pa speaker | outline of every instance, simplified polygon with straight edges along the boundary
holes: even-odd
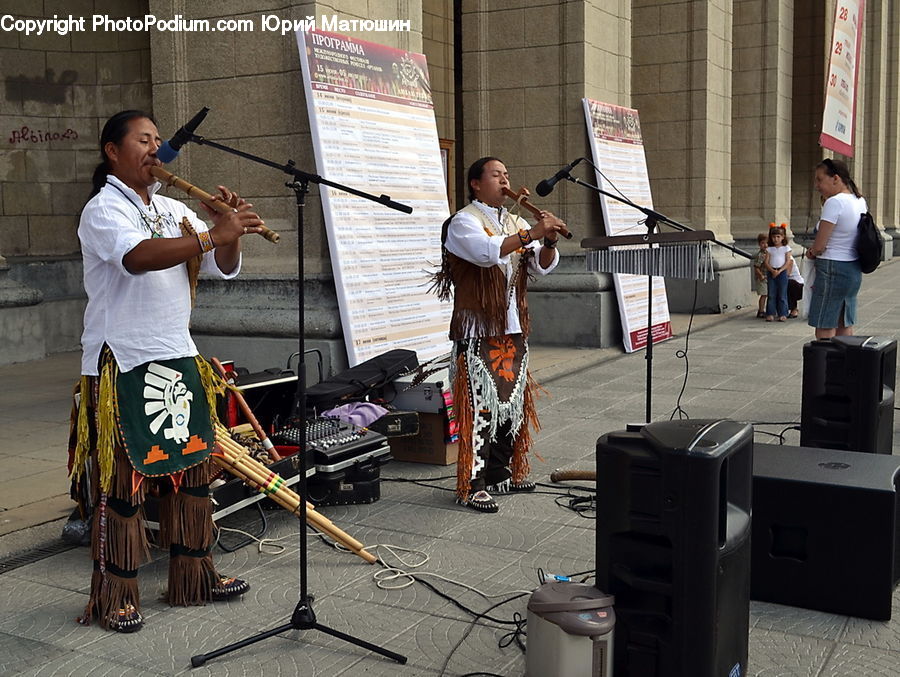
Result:
[[[892,339],[856,336],[839,336],[827,341],[812,341],[803,347],[803,381],[801,415],[801,446],[818,447],[886,454],[892,454],[895,376],[897,355],[897,342]]]
[[[879,620],[890,620],[892,593],[900,575],[900,457],[857,453],[826,449],[756,444],[754,450],[752,533],[751,597],[756,600]]]
[[[684,420],[649,424],[635,431],[616,432],[601,436],[597,443],[596,585],[616,597],[615,671],[616,677],[722,677],[747,673],[750,576],[750,524],[752,457],[752,427],[729,421]]]

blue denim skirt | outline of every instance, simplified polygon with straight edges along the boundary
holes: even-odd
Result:
[[[820,329],[831,329],[838,328],[843,309],[843,326],[848,327],[856,325],[857,296],[861,283],[862,273],[858,261],[840,261],[824,259],[815,259],[815,277],[812,284],[812,292],[808,316],[808,325]]]

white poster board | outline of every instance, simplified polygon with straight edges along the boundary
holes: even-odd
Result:
[[[840,0],[836,3],[834,27],[829,60],[829,71],[826,83],[825,100],[820,145],[849,157],[854,156],[854,139],[855,109],[864,9],[864,0]]]
[[[605,191],[616,194],[620,192],[634,204],[653,209],[652,200],[638,114],[636,110],[604,103],[585,98],[583,102],[594,164],[606,175],[596,174],[597,185]],[[613,273],[623,331],[624,349],[630,353],[645,347],[647,342],[649,280],[647,276]],[[646,227],[640,223],[644,218],[644,214],[625,204],[601,194],[601,204],[607,235],[646,234]],[[652,290],[652,333],[654,344],[673,337],[664,280],[661,276],[654,276]]]
[[[346,36],[321,31],[297,32],[297,36],[317,169],[322,178],[376,195],[384,194],[413,208],[412,214],[404,214],[373,202],[324,185],[320,188],[331,260],[350,367],[393,348],[415,349],[421,362],[450,351],[448,332],[452,307],[429,292],[429,274],[440,261],[440,230],[449,213],[445,179],[426,65],[425,56]]]

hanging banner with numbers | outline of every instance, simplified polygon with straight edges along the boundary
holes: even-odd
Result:
[[[585,98],[583,102],[594,163],[603,173],[597,172],[597,186],[608,192],[621,192],[634,203],[649,208],[653,207],[638,111]],[[648,298],[651,286],[647,276],[629,274],[613,273],[623,331],[624,349],[629,353],[646,347],[648,334]],[[607,235],[614,236],[647,233],[646,227],[641,223],[645,217],[643,213],[617,200],[601,195],[601,204]],[[654,344],[673,337],[664,278],[655,275],[652,279],[652,317],[649,321]],[[622,250],[630,247],[615,247]]]
[[[837,0],[828,75],[826,82],[822,129],[819,141],[821,146],[849,157],[854,156],[854,130],[856,101],[864,8],[864,0]]]
[[[297,37],[317,170],[324,178],[375,195],[386,195],[413,208],[410,215],[327,186],[319,187],[348,360],[350,367],[395,348],[415,349],[421,362],[451,351],[448,335],[451,307],[429,292],[429,273],[441,263],[440,239],[442,223],[449,215],[446,185],[425,56],[343,35],[321,31],[297,32]]]

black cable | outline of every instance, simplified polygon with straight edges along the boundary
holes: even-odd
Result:
[[[432,483],[449,479],[455,479],[455,476],[444,476],[442,477],[417,479],[393,477],[382,477],[380,481],[388,482],[409,483],[417,485],[449,492],[455,492],[455,488],[444,487],[437,484]]]
[[[762,434],[770,436],[779,439],[779,444],[782,445],[784,444],[784,438],[782,433],[773,433],[766,431],[759,430],[761,431],[754,431],[754,434]]]
[[[573,578],[577,576],[580,576],[588,574],[595,575],[596,571],[595,569],[591,569],[589,570],[585,570],[585,571],[568,574],[566,575],[570,578]]]
[[[615,184],[615,183],[608,178],[589,158],[585,157],[584,159],[601,177],[607,181],[607,182],[621,197],[630,202],[632,202]]]
[[[527,651],[522,638],[528,635],[525,630],[526,620],[519,612],[514,612],[513,617],[513,621],[515,624],[515,629],[502,636],[498,642],[498,647],[502,649],[508,647],[515,642],[523,654]]]
[[[486,615],[493,607],[482,613],[476,611],[466,606],[454,597],[440,590],[432,583],[421,578],[417,578],[412,574],[415,580],[427,587],[433,592],[442,598],[450,602],[458,608],[468,614],[473,616],[477,620],[483,618],[501,626],[514,625],[514,621],[495,618]],[[516,596],[520,597],[527,593],[522,593]]]
[[[793,425],[785,428],[779,433],[784,436],[784,433],[790,430],[802,431],[801,430],[801,426],[799,425]]]
[[[768,435],[772,437],[776,437],[779,441],[779,445],[785,445],[785,440],[784,433],[790,430],[801,430],[799,425],[794,424],[782,429],[779,433],[773,433],[768,431],[762,430],[754,430],[754,435],[758,433],[759,434]]]
[[[520,593],[496,603],[490,607],[484,612],[473,619],[466,631],[447,656],[441,670],[440,675],[443,676],[454,654],[471,633],[480,618],[486,617],[489,612],[502,605],[524,596],[529,593]],[[491,673],[469,673],[469,675],[489,674]],[[515,624],[514,620],[505,624]]]
[[[574,512],[582,518],[591,519],[596,518],[596,500],[594,496],[570,496],[560,495],[555,500],[556,505],[562,508],[568,509]],[[564,501],[568,497],[568,502]]]
[[[675,355],[677,359],[684,359],[684,376],[681,388],[676,401],[676,405],[670,417],[670,421],[674,419],[677,413],[679,420],[691,418],[681,405],[681,400],[685,392],[689,376],[689,362],[688,358],[689,342],[692,326],[696,310],[699,280],[695,280],[693,295],[692,308],[688,327],[685,336],[684,349],[676,351]]]
[[[446,476],[425,478],[413,478],[391,477],[381,477],[381,481],[406,482],[414,483],[419,482],[431,482],[452,479],[456,479],[456,475],[450,475]]]

